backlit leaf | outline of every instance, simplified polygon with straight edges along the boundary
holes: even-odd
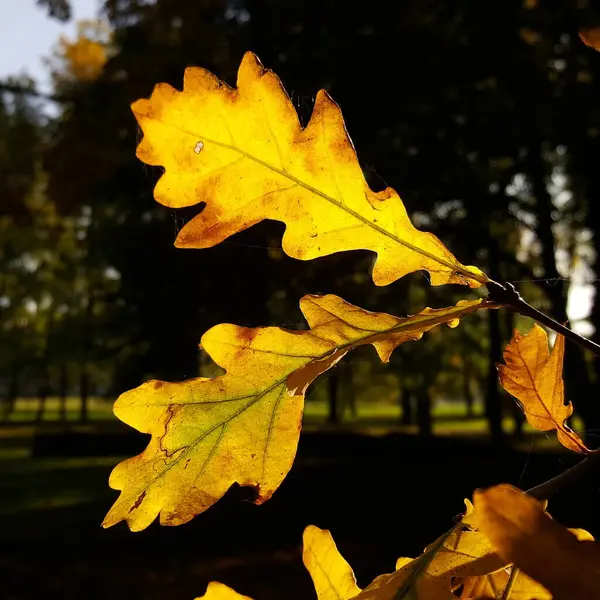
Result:
[[[463,578],[485,575],[503,568],[507,564],[495,552],[488,540],[481,532],[463,531],[459,525],[429,546],[421,556],[413,560],[402,558],[397,563],[397,570],[393,573],[379,576],[357,596],[354,600],[456,600],[457,582],[461,582]]]
[[[341,251],[366,249],[378,254],[372,274],[376,285],[386,285],[409,273],[419,270],[429,271],[433,285],[456,283],[478,287],[488,280],[479,269],[462,265],[435,236],[414,228],[397,193],[390,188],[374,193],[366,183],[338,106],[325,91],[318,92],[310,123],[302,129],[294,107],[277,76],[264,68],[256,56],[248,51],[244,57],[238,73],[237,89],[232,89],[206,70],[199,68],[186,68],[182,92],[164,83],[157,85],[150,99],[137,100],[131,107],[145,135],[137,150],[137,156],[147,164],[164,166],[165,171],[154,190],[155,200],[169,207],[184,207],[206,202],[206,208],[183,227],[176,241],[177,247],[208,248],[265,219],[279,220],[287,224],[282,244],[287,255],[307,261]]]
[[[511,570],[508,568],[490,574],[456,579],[456,584],[460,586],[461,591],[458,597],[462,600],[472,600],[486,598],[500,598],[504,590],[508,583]],[[553,600],[550,592],[543,586],[531,578],[519,570],[510,592],[509,600]]]
[[[512,562],[528,575],[548,589],[554,600],[590,600],[598,598],[600,587],[600,547],[587,532],[580,530],[570,531],[553,520],[544,510],[542,503],[509,485],[504,484],[474,493],[474,500],[478,527],[490,540],[500,556],[507,561]]]
[[[310,574],[314,584],[318,600],[347,600],[357,595],[360,591],[352,569],[339,552],[329,531],[320,529],[311,525],[305,529],[303,537],[303,562]]]
[[[247,596],[242,595],[238,593],[231,588],[219,582],[210,582],[204,595],[195,600],[253,600]]]
[[[564,404],[564,383],[562,377],[564,354],[564,337],[558,334],[551,354],[548,348],[548,336],[543,328],[535,324],[531,331],[522,336],[516,331],[504,352],[505,365],[498,365],[500,382],[506,391],[519,400],[528,422],[534,427],[542,431],[556,430],[558,439],[562,445],[577,452],[589,452],[578,435],[567,426],[566,421],[573,413],[572,403]]]
[[[248,328],[227,324],[217,325],[203,335],[201,345],[226,374],[212,379],[199,378],[177,383],[150,381],[120,396],[113,407],[116,417],[152,438],[144,452],[117,465],[110,476],[110,486],[122,492],[104,520],[105,528],[125,519],[132,530],[143,530],[159,515],[162,524],[176,525],[184,523],[211,506],[235,483],[255,487],[259,504],[267,500],[277,488],[291,467],[295,455],[302,418],[304,390],[317,376],[333,366],[350,350],[365,344],[373,345],[382,361],[387,361],[395,347],[405,342],[419,339],[425,332],[442,323],[455,327],[463,316],[491,305],[484,300],[463,301],[452,307],[440,309],[426,309],[415,315],[404,318],[362,310],[333,295],[303,297],[300,304],[310,330],[290,331],[278,327]]]

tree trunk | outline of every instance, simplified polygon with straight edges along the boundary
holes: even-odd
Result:
[[[343,394],[344,398],[344,411],[347,405],[352,419],[356,419],[357,415],[356,397],[355,388],[353,384],[352,369],[351,364],[347,362],[343,362],[340,366],[344,376]]]
[[[405,426],[409,426],[413,424],[415,420],[414,417],[413,401],[412,394],[409,390],[404,389],[401,387],[399,391],[399,402],[401,410],[400,420],[401,424]]]
[[[552,230],[552,213],[555,209],[547,187],[547,168],[542,155],[541,144],[537,152],[531,156],[529,167],[532,188],[537,204],[537,223],[536,232],[542,248],[541,258],[544,271],[544,277],[552,281],[545,284],[543,289],[550,304],[550,315],[561,323],[567,322],[567,284],[561,280],[556,264],[554,236]],[[586,430],[600,429],[600,405],[595,401],[596,394],[587,368],[584,351],[577,345],[567,341],[564,366],[564,375],[566,395],[573,403],[576,409],[584,421]]]
[[[87,365],[85,361],[80,362],[79,384],[80,402],[80,422],[87,422],[89,419],[89,379],[87,369]]]
[[[510,413],[513,419],[513,424],[512,435],[517,439],[521,439],[523,436],[523,427],[525,419],[524,412],[518,403],[511,398],[512,401],[510,405]],[[515,313],[509,310],[504,311],[505,319],[505,339],[512,339],[512,335],[514,327]]]
[[[490,435],[494,442],[504,441],[504,432],[502,426],[503,413],[502,406],[502,398],[500,394],[497,369],[496,365],[502,360],[502,339],[500,327],[499,315],[497,310],[487,310],[488,321],[489,343],[487,384],[487,392],[485,398],[485,413],[487,418]],[[499,281],[501,280],[498,250],[496,240],[490,235],[489,252],[490,274],[492,278]]]
[[[59,420],[64,423],[67,419],[67,405],[68,383],[68,374],[67,365],[64,361],[60,366],[59,377]]]
[[[327,420],[329,423],[336,424],[340,422],[338,407],[338,395],[339,379],[337,374],[330,374],[328,379],[329,401],[329,411]]]
[[[419,435],[427,437],[432,435],[431,401],[431,397],[429,390],[425,389],[417,392],[417,423]]]
[[[496,365],[501,361],[502,355],[501,346],[502,342],[499,324],[499,315],[497,310],[488,310],[489,343],[488,384],[485,409],[490,433],[492,440],[497,441],[503,440],[504,436],[502,425],[503,412],[502,407],[502,399],[499,388],[497,368]]]
[[[19,391],[19,369],[14,365],[11,370],[8,388],[6,398],[6,405],[5,420],[9,420],[15,410]]]
[[[41,383],[38,392],[38,406],[36,414],[35,421],[39,423],[43,421],[44,415],[46,408],[47,400],[49,392],[49,376],[48,369],[44,367],[44,371]]]
[[[466,417],[470,419],[474,418],[474,398],[472,392],[470,383],[469,370],[466,364],[463,370],[463,385],[464,397],[466,405]]]
[[[89,382],[88,361],[90,357],[90,353],[92,334],[93,298],[90,293],[88,296],[83,325],[83,339],[82,356],[80,362],[79,382],[81,407],[80,416],[80,422],[87,422],[89,419]]]

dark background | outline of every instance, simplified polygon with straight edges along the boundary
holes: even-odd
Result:
[[[464,264],[476,264],[496,280],[511,281],[528,301],[564,323],[569,290],[595,289],[596,233],[600,227],[600,54],[582,44],[578,32],[600,25],[600,8],[588,0],[458,0],[454,2],[372,0],[367,3],[301,0],[105,0],[98,22],[82,24],[78,38],[58,44],[51,58],[54,90],[49,98],[22,77],[0,82],[0,598],[190,598],[203,594],[207,582],[216,578],[257,599],[310,597],[311,584],[301,565],[299,546],[303,527],[311,523],[330,529],[364,586],[378,573],[391,570],[398,555],[415,555],[450,525],[475,487],[507,480],[526,488],[568,467],[575,459],[560,452],[551,437],[533,435],[514,404],[498,387],[496,365],[515,325],[525,330],[530,324],[502,311],[490,311],[398,349],[390,366],[378,366],[372,352],[359,352],[325,377],[308,395],[306,424],[295,466],[271,502],[255,508],[240,489],[186,526],[131,533],[122,524],[106,532],[98,526],[116,494],[107,488],[108,473],[117,461],[142,449],[146,441],[112,419],[109,406],[118,394],[152,377],[175,380],[216,372],[197,348],[201,334],[214,324],[303,326],[297,302],[304,293],[335,293],[364,308],[406,315],[428,306],[442,307],[474,294],[462,286],[431,287],[421,272],[381,289],[370,281],[371,254],[357,251],[301,263],[280,252],[281,223],[263,223],[210,250],[175,250],[176,233],[202,206],[173,211],[155,203],[151,193],[161,170],[145,166],[134,157],[140,132],[128,106],[163,80],[180,89],[185,66],[202,65],[233,85],[243,52],[251,50],[280,76],[304,124],[309,118],[317,89],[325,88],[341,106],[367,180],[375,190],[390,185],[399,191],[415,224],[438,235]],[[577,408],[575,424],[594,448],[600,428],[600,384],[594,359],[568,343],[565,373],[568,397]],[[599,533],[597,485],[590,483],[551,504],[557,519]],[[587,322],[578,324],[600,342],[600,295],[594,295]],[[40,0],[52,18],[70,19],[67,1]]]

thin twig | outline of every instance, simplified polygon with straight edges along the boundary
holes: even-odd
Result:
[[[564,326],[535,308],[529,304],[522,298],[513,285],[507,282],[501,284],[494,281],[490,281],[486,284],[489,294],[489,299],[495,302],[502,304],[506,307],[524,316],[532,318],[584,348],[589,350],[596,355],[600,357],[600,345]]]
[[[528,490],[527,494],[541,500],[548,499],[564,489],[572,487],[579,483],[594,471],[600,470],[600,448],[592,452],[580,462],[566,471]]]
[[[509,598],[519,572],[519,568],[514,565],[513,564],[509,578],[505,587],[499,599],[500,600],[508,600]]]
[[[65,96],[45,93],[32,88],[0,81],[0,92],[5,91],[13,94],[30,96],[58,103],[68,103],[73,102],[73,99]]]

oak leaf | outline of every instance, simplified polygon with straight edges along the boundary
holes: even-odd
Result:
[[[510,485],[503,484],[481,491],[475,491],[474,499],[478,528],[487,536],[502,558],[512,563],[546,588],[555,600],[594,600],[598,598],[600,587],[600,544],[592,541],[594,537],[582,530],[569,530],[556,522],[544,511],[544,504]]]
[[[234,483],[255,488],[257,505],[270,498],[290,469],[295,455],[301,425],[304,391],[316,377],[336,364],[347,352],[361,345],[372,344],[383,362],[387,362],[393,350],[402,343],[419,339],[425,332],[442,323],[456,327],[460,318],[479,309],[494,306],[484,300],[462,301],[455,306],[441,309],[426,308],[418,314],[403,318],[358,308],[333,295],[303,297],[299,305],[311,329],[301,331],[270,327],[252,329],[228,324],[217,325],[204,334],[200,343],[217,364],[226,370],[226,374],[212,379],[202,377],[176,383],[150,381],[121,395],[114,405],[115,416],[136,429],[152,436],[148,446],[141,454],[120,463],[112,471],[108,484],[122,492],[102,523],[107,527],[125,519],[132,530],[144,530],[159,514],[161,524],[176,525],[185,523],[214,504]]]
[[[252,600],[252,598],[240,594],[226,585],[219,582],[212,581],[208,584],[206,592],[204,595],[195,600]]]
[[[509,582],[511,571],[510,567],[489,574],[456,579],[455,582],[461,594],[456,596],[462,600],[499,599]],[[553,600],[550,592],[542,585],[519,570],[510,590],[509,600]]]
[[[361,590],[357,585],[353,570],[339,552],[329,531],[320,529],[311,525],[306,528],[303,535],[303,562],[310,574],[314,584],[318,600],[347,600],[357,595]]]
[[[551,354],[548,348],[548,336],[543,328],[536,324],[526,335],[520,335],[516,330],[504,353],[505,365],[498,365],[500,383],[504,389],[518,400],[522,407],[528,422],[534,427],[542,431],[556,430],[558,439],[563,446],[574,451],[585,453],[589,451],[575,432],[568,427],[566,421],[573,413],[572,403],[564,404],[564,383],[562,377],[565,341],[563,335],[557,335]]]
[[[307,260],[349,250],[370,250],[377,254],[372,280],[378,285],[386,285],[409,273],[419,270],[429,271],[432,285],[455,283],[477,287],[489,280],[479,269],[462,265],[433,234],[420,231],[413,226],[397,193],[390,188],[374,193],[366,183],[338,106],[324,90],[318,92],[311,120],[305,128],[301,126],[295,108],[277,76],[263,67],[256,55],[249,52],[244,55],[238,74],[237,89],[232,89],[203,68],[186,68],[182,92],[164,83],[157,84],[150,98],[137,100],[131,107],[144,135],[137,149],[137,157],[149,165],[163,166],[165,171],[154,190],[155,199],[164,205],[176,208],[206,203],[204,210],[185,225],[178,235],[176,246],[184,248],[209,248],[265,219],[280,220],[287,225],[282,242],[283,249],[291,257]]]
[[[415,559],[401,558],[396,562],[396,572],[379,576],[353,600],[398,600],[402,598],[406,600],[457,600],[456,590],[464,578],[480,576],[500,570],[506,566],[506,562],[498,556],[486,537],[482,533],[462,530],[463,526],[459,525],[429,546],[421,556]]]
[[[395,573],[380,576],[362,591],[357,586],[352,569],[340,554],[329,532],[310,525],[305,530],[303,538],[303,559],[315,586],[318,600],[412,600],[456,600],[460,596],[456,593],[457,585],[468,578],[502,570],[507,565],[495,552],[487,538],[480,532],[464,531],[458,526],[429,546],[418,559],[402,558],[397,560]],[[225,585],[212,582],[207,590],[207,594],[198,600],[251,600],[237,594]],[[519,600],[531,600],[524,597]]]

